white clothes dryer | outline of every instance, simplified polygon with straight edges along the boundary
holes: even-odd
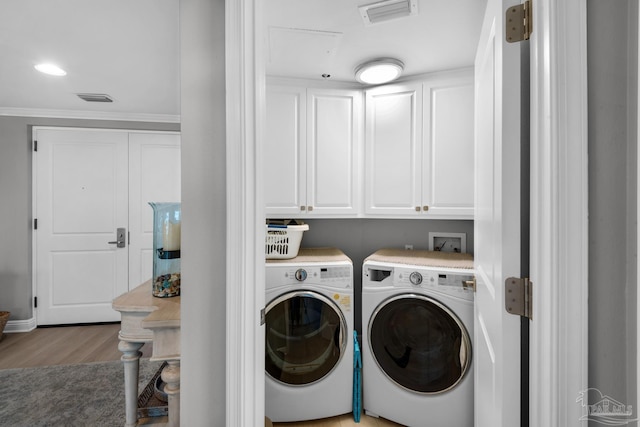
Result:
[[[351,260],[340,250],[333,248],[301,248],[296,258],[285,260],[267,260],[266,266],[265,359],[265,414],[274,422],[286,422],[319,419],[352,412],[353,352],[353,332],[354,328],[353,311],[353,268]]]
[[[368,415],[382,417],[407,426],[424,427],[472,427],[474,420],[472,344],[473,330],[474,295],[472,287],[473,273],[473,257],[468,254],[447,254],[439,252],[384,249],[369,256],[363,263],[362,309],[363,407]]]

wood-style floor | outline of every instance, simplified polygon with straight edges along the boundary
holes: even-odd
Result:
[[[120,324],[101,324],[103,325],[71,326],[39,328],[27,333],[16,333],[4,334],[0,341],[0,369],[98,362],[120,360],[121,354],[118,348],[118,333],[120,328]],[[400,425],[381,418],[375,418],[362,415],[360,423],[355,423],[351,414],[320,420],[290,423],[273,423],[274,427],[348,427],[352,426],[371,427],[396,427]],[[146,344],[142,347],[143,357],[150,357],[152,349],[151,344]]]
[[[28,333],[5,333],[0,341],[0,369],[46,366],[55,365],[111,361],[120,360],[122,354],[118,349],[118,333],[120,329],[120,323],[100,324],[86,326],[71,326],[38,328]],[[146,344],[142,347],[143,357],[150,357],[152,349],[151,344]]]

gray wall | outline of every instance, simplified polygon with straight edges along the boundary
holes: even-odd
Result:
[[[226,321],[226,229],[225,86],[225,0],[180,0],[181,67],[182,177],[182,250],[181,323],[181,425],[192,427],[225,427]]]
[[[33,316],[32,271],[32,156],[31,130],[33,126],[52,126],[131,129],[142,130],[157,130],[180,131],[180,125],[175,123],[146,123],[123,121],[109,121],[39,118],[0,116],[0,200],[2,201],[0,211],[0,267],[0,310],[11,311],[10,321],[27,320]]]
[[[301,247],[335,247],[342,250],[353,261],[355,292],[355,326],[360,335],[362,329],[360,292],[362,273],[362,263],[365,258],[377,250],[383,248],[404,248],[404,244],[412,244],[415,250],[422,249],[428,249],[429,233],[434,231],[466,233],[467,243],[467,252],[473,253],[473,221],[406,219],[407,220],[391,219],[312,219],[304,221],[309,225],[309,230],[304,232]]]
[[[638,1],[587,1],[588,21],[588,63],[589,213],[589,385],[623,403],[633,406],[634,418],[638,416],[636,401],[636,313],[636,238],[637,234],[636,217],[637,190],[636,186],[637,156],[636,128],[637,118],[636,98],[637,92],[637,33]]]

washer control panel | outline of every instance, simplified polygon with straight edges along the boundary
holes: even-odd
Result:
[[[352,267],[350,264],[340,265],[319,265],[315,266],[311,264],[302,266],[270,266],[266,268],[266,288],[271,288],[284,285],[290,285],[294,284],[299,285],[326,285],[347,288],[353,288],[353,280]]]
[[[301,269],[296,270],[294,274],[294,278],[295,277],[297,281],[302,282],[306,280],[307,278],[307,272],[305,269],[299,268]]]

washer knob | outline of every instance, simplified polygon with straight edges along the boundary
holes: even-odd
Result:
[[[423,279],[422,275],[418,272],[412,272],[410,276],[410,282],[414,285],[419,285],[422,283]]]
[[[301,282],[307,279],[307,274],[306,270],[302,269],[298,269],[295,273],[295,279]]]

